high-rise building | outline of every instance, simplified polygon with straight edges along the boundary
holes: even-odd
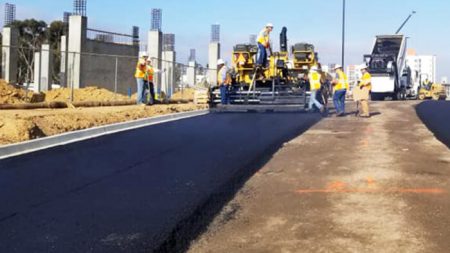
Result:
[[[189,62],[196,61],[196,50],[194,49],[190,49]]]
[[[211,27],[211,42],[216,43],[220,42],[220,25],[218,24],[213,24]]]
[[[360,75],[359,74],[358,72],[359,70],[356,65],[349,65],[347,68],[347,75],[350,88],[351,89],[356,86],[358,80]]]
[[[163,51],[175,51],[175,34],[163,34]]]
[[[5,8],[4,25],[6,26],[10,24],[16,20],[16,6],[13,4],[5,3]]]
[[[253,34],[252,33],[249,37],[249,44],[253,45],[257,45],[256,44],[257,35]]]
[[[151,12],[151,30],[156,31],[161,31],[162,29],[162,9],[152,9]]]
[[[422,82],[426,80],[424,79],[428,79],[434,82],[437,81],[436,70],[436,56],[428,55],[408,55],[406,58],[406,65],[410,67],[412,76],[412,78],[416,80]]]

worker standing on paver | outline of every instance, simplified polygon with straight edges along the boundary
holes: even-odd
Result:
[[[311,93],[309,103],[309,111],[314,111],[313,109],[314,104],[322,114],[324,111],[324,107],[317,99],[317,93],[320,91],[321,87],[321,76],[318,72],[318,68],[317,66],[313,66],[310,70],[308,75],[308,79],[310,84],[310,89]]]
[[[218,74],[217,78],[218,82],[219,89],[220,87],[221,104],[225,105],[230,103],[229,95],[229,91],[228,90],[231,83],[230,80],[227,75],[228,69],[226,66],[225,62],[223,59],[219,59],[217,63]]]
[[[267,60],[268,56],[267,54],[267,50],[271,51],[270,40],[270,34],[273,30],[273,24],[269,23],[265,26],[265,27],[259,34],[259,35],[257,39],[258,50],[257,54],[256,63],[257,67],[259,67],[263,69],[267,67]]]
[[[362,76],[358,86],[356,89],[360,89],[359,90],[360,93],[359,98],[358,115],[361,117],[368,118],[370,117],[369,104],[369,99],[371,88],[371,76],[369,72],[368,73],[368,69],[367,65],[363,64],[361,67]]]
[[[337,76],[335,80],[333,80],[334,90],[333,102],[336,110],[336,116],[344,116],[345,114],[345,102],[347,90],[349,89],[348,77],[347,76],[343,71],[343,67],[339,65],[336,65],[334,69],[336,72]]]
[[[146,79],[147,65],[148,53],[146,52],[142,52],[136,66],[135,76],[137,83],[137,104],[140,105],[146,105],[146,99],[145,95],[146,87]]]

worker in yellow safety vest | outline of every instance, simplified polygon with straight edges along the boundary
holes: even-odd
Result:
[[[269,23],[265,26],[265,27],[259,34],[257,39],[257,43],[258,49],[256,61],[257,67],[266,68],[268,55],[267,54],[267,50],[271,51],[270,40],[270,34],[273,30],[273,24]]]
[[[151,105],[154,104],[156,100],[155,96],[154,85],[154,81],[153,83],[154,78],[155,70],[150,59],[147,60],[146,77],[147,85],[149,92],[150,97],[149,98],[147,103]]]
[[[334,69],[336,72],[337,77],[336,78],[332,83],[334,87],[333,103],[334,103],[335,108],[336,112],[336,116],[344,116],[345,114],[345,100],[347,91],[349,88],[348,78],[347,76],[343,71],[343,67],[339,65],[336,65]]]
[[[370,117],[369,104],[369,99],[371,88],[371,76],[369,72],[368,73],[368,68],[366,64],[361,65],[361,70],[362,76],[357,88],[355,89],[359,89],[360,94],[359,98],[358,115],[358,116],[367,118]]]
[[[310,70],[308,75],[308,79],[309,81],[311,94],[309,102],[309,111],[313,112],[313,106],[315,105],[320,111],[322,114],[324,111],[324,107],[317,99],[317,95],[318,93],[321,89],[321,76],[318,72],[318,68],[317,66],[313,66]]]
[[[229,91],[229,87],[231,84],[231,80],[228,76],[228,69],[223,59],[219,59],[217,62],[218,75],[217,76],[217,83],[219,87],[220,90],[221,104],[226,105],[226,104],[230,104]]]
[[[146,87],[146,82],[147,62],[148,56],[147,52],[141,52],[141,55],[137,63],[136,67],[135,76],[137,83],[137,104],[140,105],[146,105],[146,100],[145,93]]]

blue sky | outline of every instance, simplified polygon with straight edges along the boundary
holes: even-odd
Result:
[[[315,44],[323,63],[339,63],[341,55],[341,12],[342,0],[286,0],[282,1],[264,0],[144,0],[88,0],[89,27],[94,28],[129,33],[133,25],[139,26],[142,34],[141,39],[146,39],[146,32],[150,26],[150,8],[163,8],[163,32],[176,34],[177,61],[185,63],[190,48],[196,48],[198,61],[205,66],[207,59],[207,46],[209,42],[210,25],[216,23],[221,25],[222,58],[230,59],[232,46],[238,43],[247,42],[249,35],[258,33],[267,22],[272,22],[275,26],[272,38],[276,44],[282,27],[287,26],[289,43],[308,42]],[[420,54],[437,55],[438,77],[445,76],[450,77],[450,18],[450,0],[347,0],[347,33],[346,64],[361,64],[363,54],[370,52],[375,34],[393,34],[411,11],[415,9],[417,13],[401,32],[410,37],[409,47],[415,49]],[[10,0],[6,2],[17,4],[17,19],[23,19],[32,17],[49,21],[62,18],[62,12],[72,10],[72,0]],[[6,1],[0,1],[2,7]]]

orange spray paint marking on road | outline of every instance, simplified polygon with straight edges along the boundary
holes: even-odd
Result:
[[[371,186],[375,184],[375,180],[373,178],[369,177],[368,176],[367,181],[368,186]]]
[[[368,188],[349,188],[346,183],[340,181],[336,181],[328,184],[326,188],[322,189],[300,189],[295,192],[300,194],[323,193],[383,193],[381,194],[390,193],[403,193],[426,194],[444,194],[448,192],[444,189],[440,188],[398,188],[384,189],[380,188],[378,189],[374,189],[375,181],[373,178],[369,177],[367,180]]]

